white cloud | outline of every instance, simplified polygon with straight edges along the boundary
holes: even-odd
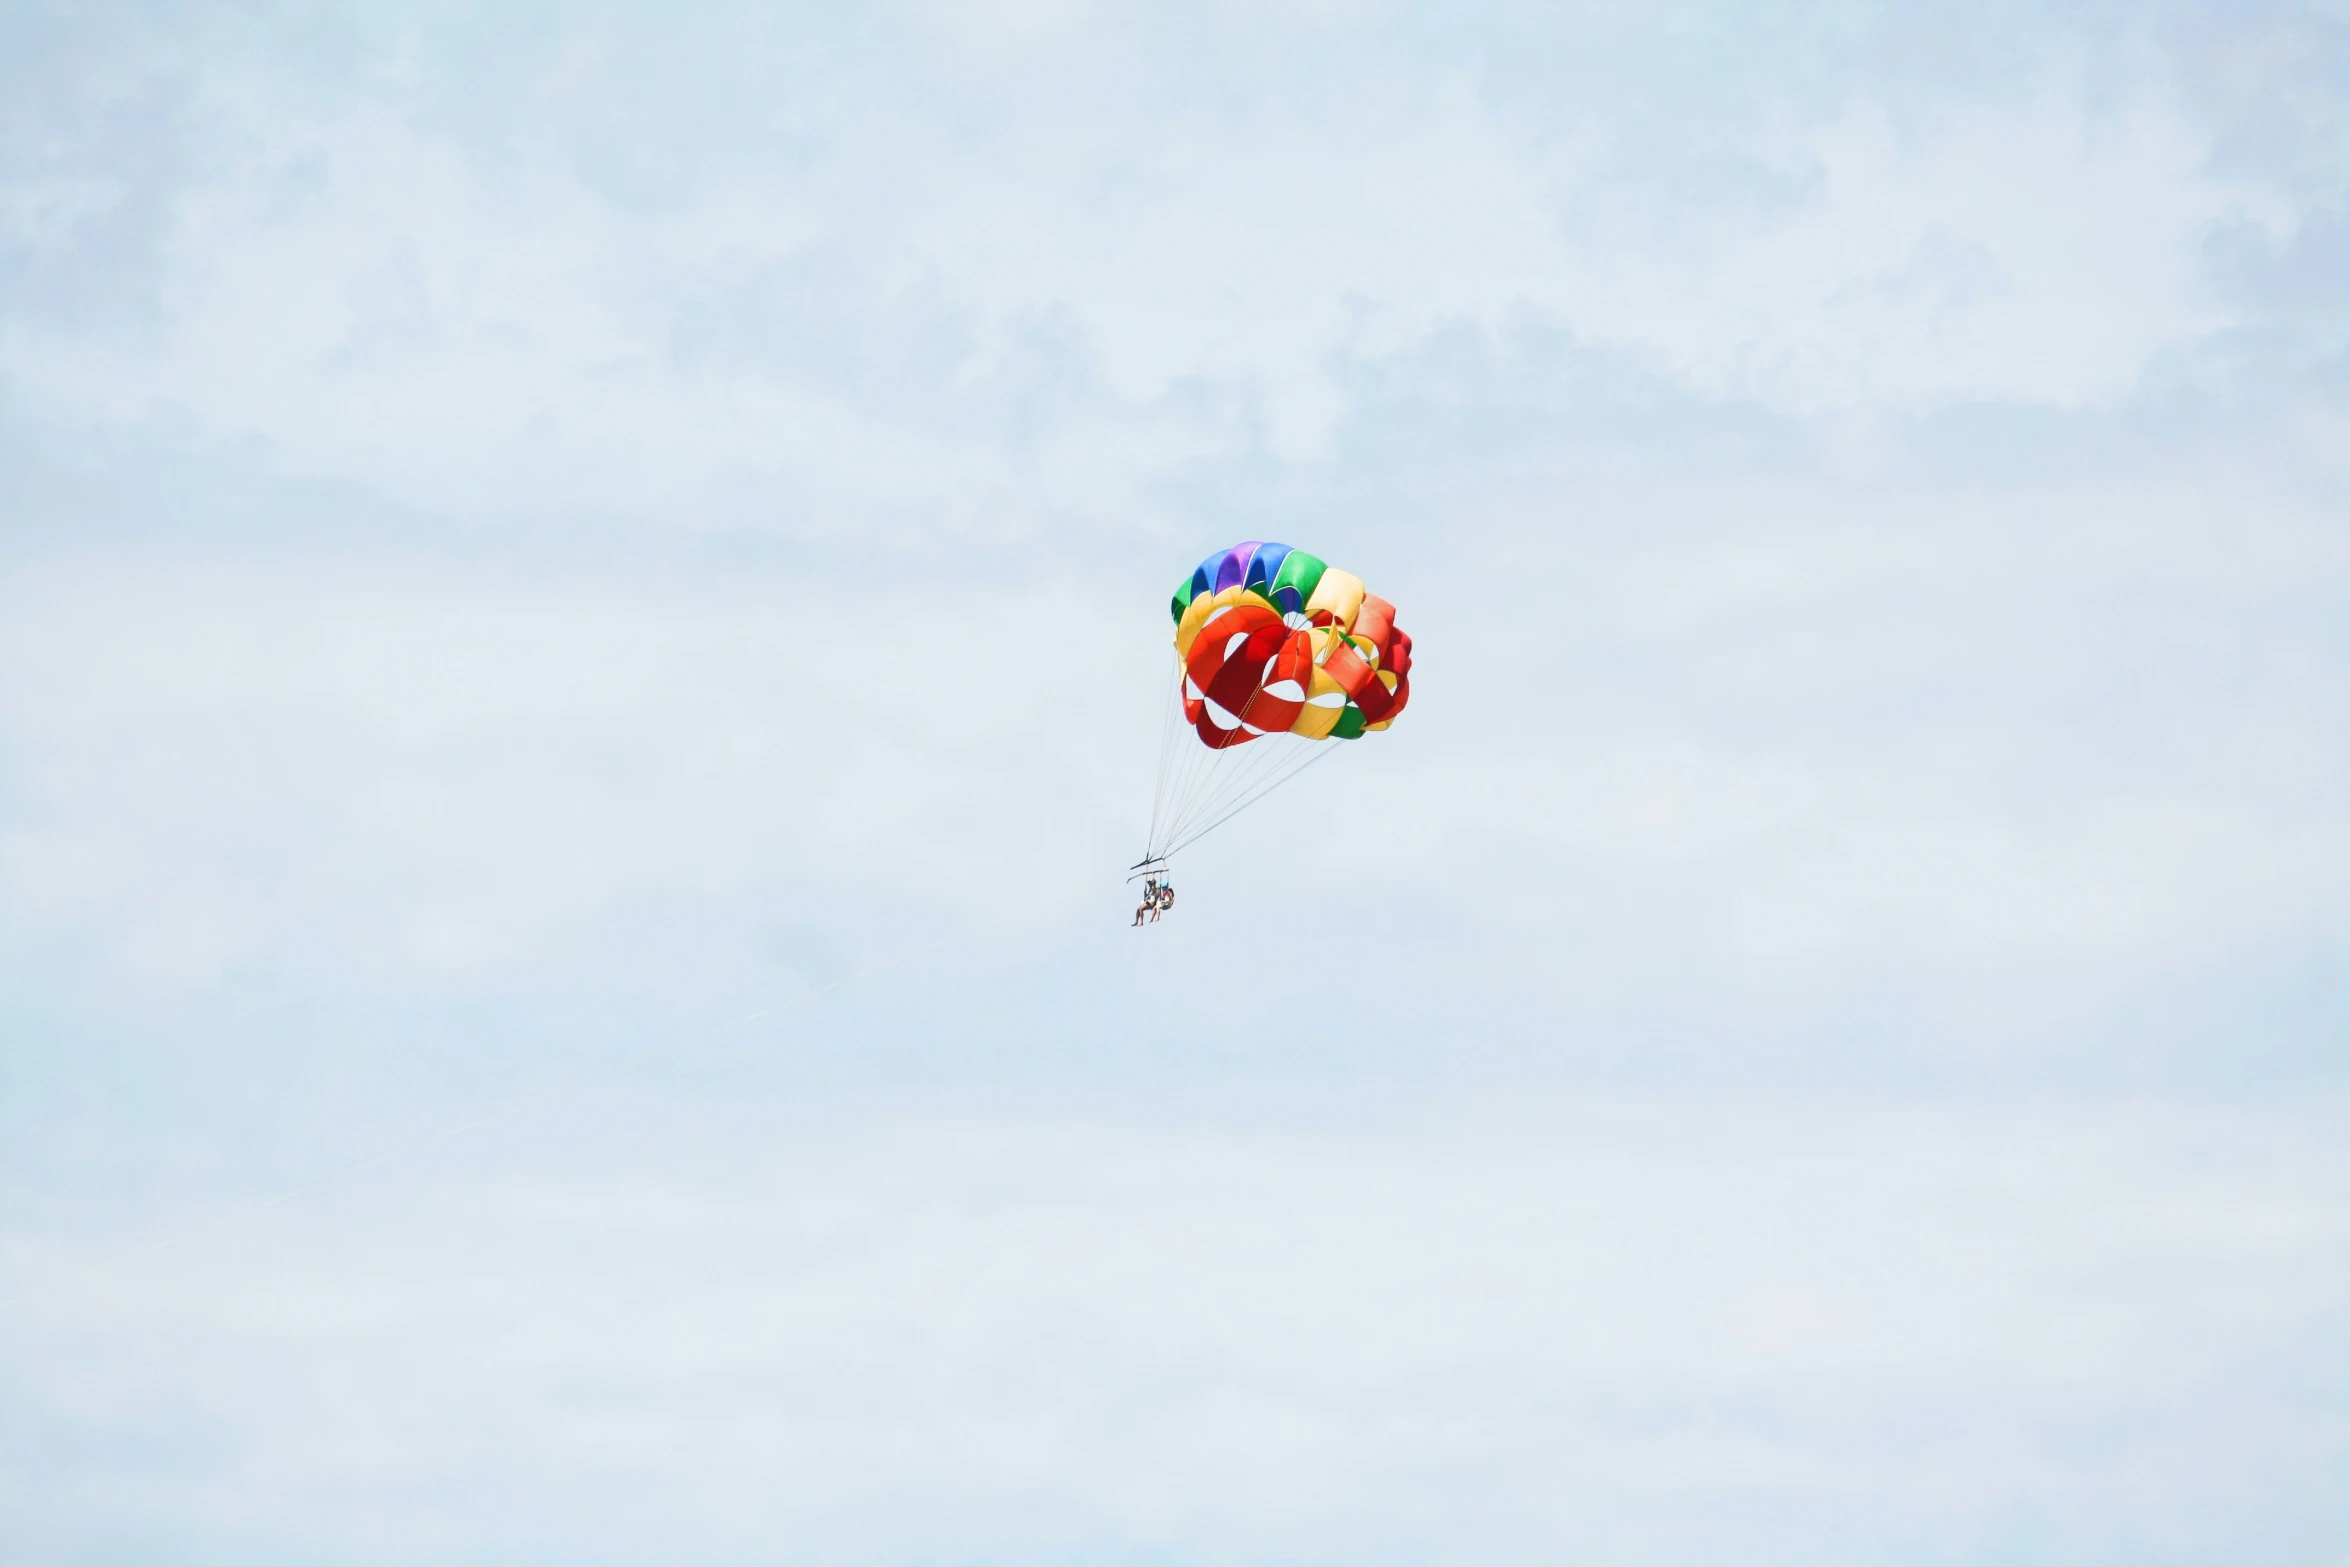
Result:
[[[2231,399],[2247,320],[2313,365],[2333,340],[2227,285],[2204,234],[2322,235],[2323,190],[2277,176],[2130,41],[2066,76],[2038,33],[1945,71],[1928,26],[1547,14],[1527,26],[1344,7],[1113,14],[1051,3],[807,31],[764,14],[548,22],[136,25],[0,37],[0,1287],[0,1510],[48,1559],[576,1557],[1789,1560],[2284,1558],[2337,1534],[2345,1244],[2333,1065],[2350,871],[2336,416],[2307,382],[2266,389],[2257,427]],[[1406,721],[1201,847],[1175,920],[1128,938],[1117,877],[1143,827],[1172,575],[1240,533],[1306,542],[1396,599],[1421,651]],[[528,1118],[156,1253],[136,1243],[235,1195],[568,1082],[607,1119]],[[896,957],[900,966],[776,1030],[704,1028]],[[1985,1109],[2051,1085],[2239,1097]],[[640,1051],[629,1089],[578,1064]],[[1685,1098],[1576,1099],[1600,1079]]]
[[[182,1456],[169,1479],[99,1456],[111,1524],[70,1493],[35,1514],[96,1532],[145,1515],[260,1558],[310,1551],[418,1561],[461,1551],[768,1553],[811,1562],[1138,1552],[1248,1560],[1311,1554],[1478,1561],[1883,1560],[1938,1541],[1965,1554],[2029,1527],[2185,1555],[2260,1538],[2256,1480],[2323,1512],[2332,1428],[2303,1401],[2305,1370],[2350,1302],[2349,1172],[2325,1130],[2340,1108],[2004,1112],[1545,1099],[1252,1129],[1077,1118],[878,1117],[825,1126],[776,1107],[606,1103],[614,1128],[504,1125],[464,1164],[375,1178],[145,1257],[107,1241],[18,1236],[9,1263],[37,1292],[14,1308],[50,1349],[10,1368],[38,1420],[127,1431]]]
[[[123,423],[166,417],[213,439],[262,438],[285,472],[355,478],[438,509],[523,515],[623,509],[688,516],[743,474],[785,485],[786,529],[899,510],[951,517],[977,493],[1012,511],[1148,512],[1153,483],[1209,453],[1320,457],[1349,409],[1348,374],[1450,326],[1548,319],[1657,365],[1698,392],[1807,415],[1990,400],[2095,408],[2128,398],[2153,360],[2230,324],[2196,273],[2208,227],[2255,209],[2252,194],[2207,172],[2207,138],[2151,95],[2092,114],[2066,95],[1898,118],[1866,102],[1827,122],[1783,116],[1717,134],[1793,194],[1767,207],[1645,182],[1601,157],[1605,120],[1573,104],[1541,140],[1497,114],[1462,73],[1429,78],[1358,60],[1349,92],[1298,104],[1116,106],[1089,95],[1021,104],[981,135],[913,100],[848,119],[849,102],[813,106],[823,151],[795,161],[723,159],[649,209],[614,200],[544,131],[485,149],[378,87],[370,107],[322,106],[289,83],[242,74],[203,100],[221,150],[168,206],[161,335],[112,341],[18,316],[0,336],[0,366],[56,413]],[[678,356],[686,318],[825,244],[853,259],[859,298],[773,281],[804,326],[840,334],[847,364],[822,364],[789,331],[705,365]],[[1086,377],[1025,457],[942,410],[1001,411],[988,381],[1032,322],[1050,315],[1075,331]],[[855,396],[840,372],[878,366],[892,331],[926,311],[946,311],[956,329],[910,346],[893,396]],[[19,245],[55,246],[82,187],[55,179],[20,197]],[[1090,30],[1053,44],[1066,72],[1135,64]],[[595,93],[537,83],[551,114],[582,114]]]
[[[1591,191],[1600,220],[1577,221],[1578,193],[1571,186],[1556,197],[1566,227],[1585,237],[1543,299],[1587,337],[1646,349],[1702,391],[1806,414],[1845,409],[1895,409],[1980,400],[2094,408],[2127,399],[2157,356],[2227,325],[2231,317],[2200,288],[2201,243],[2215,220],[2240,212],[2250,195],[2206,173],[2207,141],[2175,111],[2149,103],[2093,114],[2064,96],[2022,105],[1958,107],[1897,123],[1868,103],[1826,123],[1757,134],[1747,152],[1800,192],[1764,209],[1684,207],[1668,231],[1625,234],[1620,209],[1675,209],[1675,192]]]
[[[1147,786],[1159,654],[1146,635],[1124,651],[1072,581],[974,591],[939,580],[897,580],[883,602],[765,573],[735,582],[516,584],[356,562],[337,568],[75,574],[17,583],[4,637],[11,649],[0,708],[24,758],[16,776],[28,806],[0,837],[11,893],[5,927],[20,942],[83,929],[136,971],[201,983],[238,962],[330,961],[385,973],[471,971],[545,954],[629,899],[683,895],[724,898],[787,885],[812,896],[882,895],[1064,907],[1087,859],[1118,864],[1135,788]]]

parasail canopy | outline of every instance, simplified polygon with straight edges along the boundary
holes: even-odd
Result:
[[[1360,578],[1286,544],[1248,541],[1212,555],[1195,569],[1173,595],[1175,671],[1145,866],[1162,862],[1333,750],[1320,742],[1356,739],[1388,728],[1409,702],[1412,641],[1395,623],[1395,606],[1368,591]]]

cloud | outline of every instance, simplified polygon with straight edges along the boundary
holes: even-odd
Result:
[[[362,560],[334,566],[70,574],[17,588],[8,724],[36,761],[16,775],[28,809],[1,839],[15,935],[83,927],[134,974],[202,983],[241,961],[403,975],[476,973],[541,954],[634,897],[739,896],[786,883],[813,897],[942,891],[967,915],[978,883],[941,872],[956,862],[996,865],[1017,842],[1028,879],[1005,887],[1014,904],[1066,905],[1081,841],[1110,856],[1117,802],[1154,741],[1157,652],[1142,640],[1123,653],[1069,603],[1096,596],[1074,581],[972,596],[941,580],[899,582],[881,622],[859,600],[766,573],[725,585],[689,578],[668,598],[649,582],[536,582],[394,569]]]
[[[1541,318],[1648,361],[1699,393],[1807,415],[2000,398],[2067,408],[2125,401],[2156,360],[2234,325],[2237,315],[2199,286],[2207,234],[2275,205],[2209,167],[2206,138],[2151,86],[2092,110],[2054,81],[2024,102],[1950,102],[1913,116],[1864,102],[1752,121],[1740,107],[1688,106],[1722,152],[1783,193],[1770,204],[1636,165],[1600,134],[1606,105],[1563,105],[1547,124],[1487,98],[1467,64],[1428,71],[1343,42],[1329,66],[1352,90],[1224,105],[1193,93],[1125,108],[1083,91],[1008,102],[955,74],[983,130],[891,98],[856,116],[825,100],[790,111],[821,138],[762,161],[727,152],[643,202],[611,189],[608,112],[641,121],[667,165],[678,149],[660,118],[696,89],[670,60],[623,87],[627,43],[592,31],[504,85],[538,116],[539,135],[494,135],[441,113],[429,79],[396,70],[339,99],[262,69],[213,61],[177,80],[207,157],[146,211],[164,316],[153,335],[110,339],[65,313],[12,312],[0,365],[46,408],[112,424],[181,423],[206,438],[263,440],[283,472],[357,479],[418,504],[486,515],[639,510],[693,517],[750,481],[785,529],[900,513],[930,520],[1152,510],[1154,484],[1205,456],[1261,451],[1291,462],[1324,454],[1348,412],[1348,366],[1416,349],[1442,330]],[[119,202],[72,168],[27,181],[14,246],[30,266],[60,264]],[[1068,390],[1043,426],[1009,447],[1002,434],[1027,395],[1012,370],[1044,322],[1067,344]],[[1029,71],[1147,73],[1099,26],[1056,30]],[[712,132],[779,134],[721,93]],[[1920,285],[1937,258],[1964,255],[1968,280]],[[828,40],[854,78],[877,68],[852,41]],[[1259,43],[1281,57],[1306,45],[1278,24]]]
[[[13,1470],[52,1491],[33,1519],[51,1537],[132,1542],[159,1526],[192,1549],[391,1560],[497,1551],[860,1559],[1332,1555],[1461,1560],[1882,1560],[1933,1548],[2055,1561],[2114,1545],[2153,1555],[2290,1546],[2295,1526],[2339,1525],[2340,1429],[2320,1401],[2341,1381],[2343,1165],[2325,1131],[2339,1106],[2016,1113],[1782,1106],[1773,1118],[1689,1102],[1557,1100],[1248,1127],[1141,1119],[881,1115],[827,1125],[772,1102],[738,1108],[598,1098],[582,1123],[502,1128],[493,1142],[146,1257],[63,1237],[17,1237],[11,1261],[42,1290],[28,1310],[50,1353],[16,1369]],[[58,1459],[61,1436],[134,1431],[141,1446]]]
[[[0,1506],[36,1558],[283,1558],[1856,1560],[2289,1557],[2339,1535],[2344,1287],[2337,1121],[2350,887],[2339,375],[2340,30],[2290,7],[1775,13],[1041,6],[823,13],[11,13],[0,21],[0,1287]],[[1392,596],[1419,645],[1412,713],[1187,855],[1177,917],[1128,932],[1175,573],[1237,536],[1302,542]]]

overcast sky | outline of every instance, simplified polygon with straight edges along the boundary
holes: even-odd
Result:
[[[0,1523],[10,1563],[1643,1563],[2340,1563],[2350,1509],[2350,18],[2338,5],[1572,6],[95,7],[15,2],[0,15]],[[1187,854],[1176,914],[1134,933],[1122,877],[1148,825],[1172,587],[1202,554],[1246,537],[1289,540],[1366,577],[1417,642],[1412,709]]]

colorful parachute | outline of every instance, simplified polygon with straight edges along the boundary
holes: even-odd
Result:
[[[1178,588],[1172,601],[1178,685],[1163,752],[1146,866],[1155,865],[1270,791],[1330,748],[1304,742],[1347,740],[1388,727],[1408,703],[1412,642],[1396,625],[1394,606],[1367,591],[1361,579],[1285,544],[1250,541],[1210,556]]]

